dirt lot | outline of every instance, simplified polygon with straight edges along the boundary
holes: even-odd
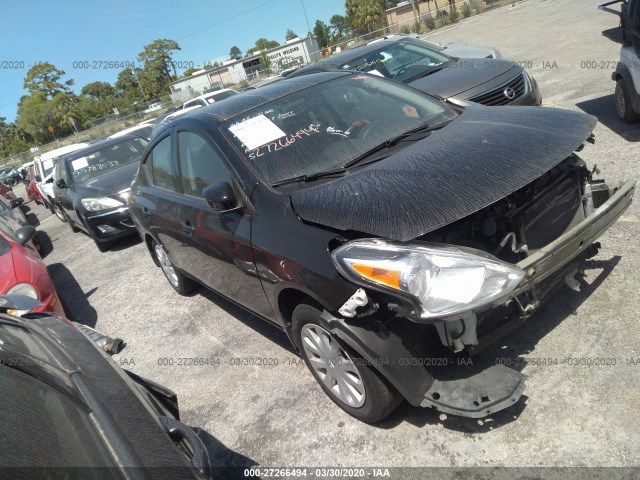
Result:
[[[404,405],[378,427],[359,423],[332,404],[293,353],[284,334],[205,290],[188,299],[175,294],[140,242],[132,240],[101,254],[87,236],[75,233],[41,207],[32,206],[32,219],[51,240],[52,251],[44,258],[73,318],[125,339],[129,347],[116,359],[122,366],[165,385],[178,392],[184,422],[201,429],[216,465],[401,467],[500,466],[640,466],[640,421],[637,413],[640,402],[640,248],[639,200],[601,240],[603,247],[598,257],[588,262],[581,293],[565,289],[494,351],[496,357],[508,359],[529,376],[525,396],[512,408],[481,421],[442,416],[436,412]],[[617,17],[596,10],[600,0],[530,0],[468,19],[427,38],[437,41],[460,41],[497,46],[505,57],[520,61],[536,78],[542,90],[544,105],[582,111],[599,116],[595,145],[584,148],[583,157],[589,164],[596,163],[610,184],[638,176],[640,125],[621,124],[614,113],[612,65],[618,58],[619,46],[602,35],[602,31],[617,26]],[[180,366],[179,358],[220,358],[222,363],[211,366]],[[238,365],[255,358],[277,359],[278,365],[260,366]],[[607,359],[608,365],[593,365],[593,359]]]

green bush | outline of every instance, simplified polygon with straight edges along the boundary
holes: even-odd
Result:
[[[430,30],[432,30],[436,28],[435,20],[433,18],[429,18],[422,23],[424,23],[426,28]]]
[[[411,32],[408,26],[403,26],[400,31],[401,33],[406,34],[410,34]]]
[[[421,33],[421,26],[420,22],[415,22],[414,29],[414,33],[419,34]]]
[[[459,19],[459,14],[454,4],[451,8],[451,9],[448,16],[450,22],[452,23],[456,23]]]
[[[471,14],[471,8],[469,4],[468,3],[464,3],[461,9],[461,12],[464,18],[468,18]]]

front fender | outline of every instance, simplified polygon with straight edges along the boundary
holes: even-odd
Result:
[[[335,317],[325,310],[321,317],[321,326],[336,336],[360,355],[385,377],[403,396],[410,403],[415,406],[419,406],[424,399],[426,393],[433,383],[433,378],[424,366],[425,352],[420,353],[415,350],[420,349],[419,345],[408,346],[407,340],[419,338],[406,323],[400,319],[387,326],[372,318],[361,318],[349,321]]]

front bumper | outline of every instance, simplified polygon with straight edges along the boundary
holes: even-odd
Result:
[[[95,212],[90,215],[88,213],[85,217],[86,222],[91,234],[97,241],[106,242],[114,240],[136,233],[136,228],[130,215],[128,207],[122,207],[115,210],[104,212]]]
[[[610,198],[580,223],[566,233],[517,264],[527,275],[516,291],[516,295],[528,290],[545,280],[568,264],[593,244],[598,237],[608,229],[631,204],[635,190],[635,182],[629,181],[622,185],[612,194]]]

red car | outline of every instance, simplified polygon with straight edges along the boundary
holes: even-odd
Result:
[[[35,232],[35,228],[31,226],[22,226],[13,220],[8,218],[0,217],[0,294],[21,294],[36,298],[43,303],[43,307],[38,307],[34,312],[46,311],[64,315],[64,311],[46,267],[32,242]]]
[[[27,193],[28,201],[34,201],[38,204],[43,205],[44,201],[42,195],[38,189],[36,183],[36,176],[35,165],[30,165],[29,170],[28,177],[30,181],[26,189]]]
[[[5,185],[4,183],[0,182],[0,195],[4,197],[6,199],[10,201],[16,198],[16,197],[11,188]]]

